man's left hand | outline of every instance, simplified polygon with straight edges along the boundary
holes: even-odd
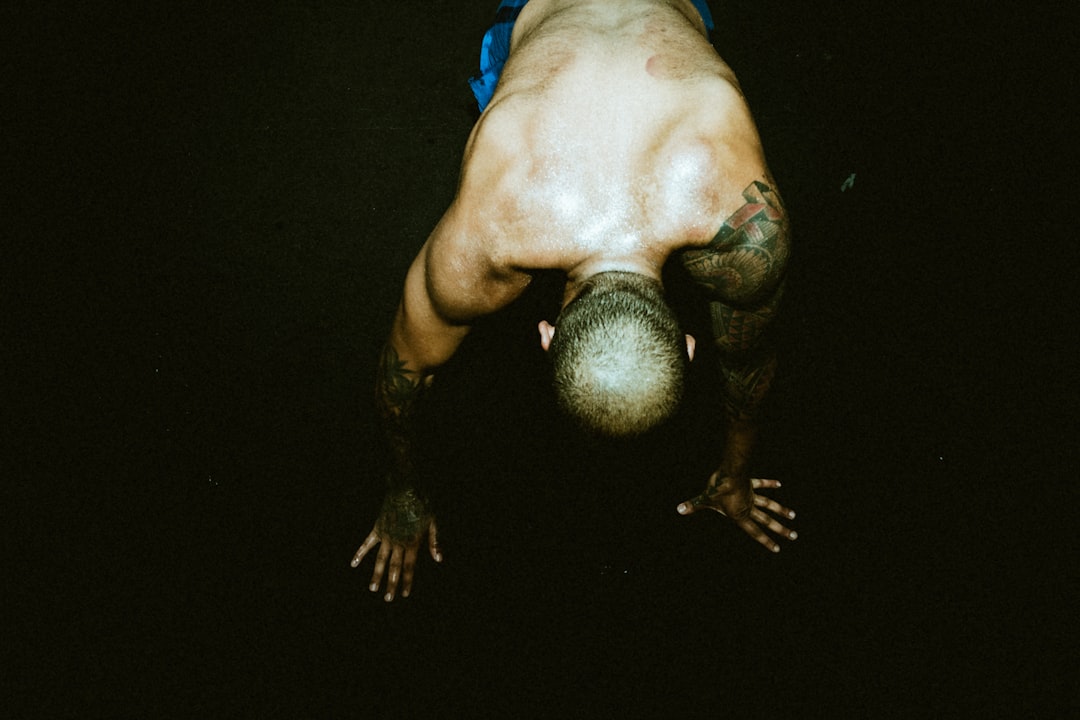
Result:
[[[741,480],[727,476],[718,471],[713,473],[704,492],[678,506],[677,510],[680,514],[689,515],[700,509],[713,510],[732,519],[743,531],[772,552],[779,552],[780,546],[766,533],[766,529],[779,536],[792,540],[797,539],[797,533],[788,529],[766,511],[787,520],[794,519],[795,512],[766,497],[756,494],[755,490],[780,488],[781,484],[776,480],[754,478]]]

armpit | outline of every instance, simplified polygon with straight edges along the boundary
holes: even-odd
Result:
[[[682,262],[695,282],[706,291],[710,299],[737,305],[753,304],[760,301],[776,287],[782,277],[789,253],[789,227],[786,213],[778,193],[764,182],[754,181],[744,189],[742,195],[746,202],[725,220],[718,233],[706,248],[686,250],[682,255]]]

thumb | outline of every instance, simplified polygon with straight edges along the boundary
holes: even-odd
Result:
[[[436,521],[432,519],[429,526],[429,551],[433,559],[437,562],[442,562],[442,554],[437,541],[437,528]]]
[[[700,506],[704,503],[705,499],[703,495],[698,495],[678,505],[676,509],[679,514],[684,515],[688,515],[692,514],[698,510]]]

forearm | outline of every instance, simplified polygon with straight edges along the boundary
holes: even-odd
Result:
[[[776,357],[772,351],[756,352],[751,357],[735,358],[721,358],[720,367],[722,376],[725,414],[729,424],[740,423],[753,423],[759,416],[760,410],[772,384],[776,369]]]
[[[437,561],[442,561],[436,539],[436,524],[427,499],[416,483],[413,422],[418,404],[428,384],[428,376],[410,363],[408,351],[402,352],[403,343],[395,342],[396,327],[380,356],[375,386],[375,401],[389,447],[391,468],[388,473],[388,487],[374,527],[354,556],[351,565],[356,568],[375,547],[379,549],[369,590],[378,591],[389,560],[385,600],[393,601],[399,580],[403,581],[402,595],[407,597],[410,593],[418,547],[427,535],[430,554]]]
[[[733,476],[743,476],[747,473],[749,458],[756,436],[757,418],[774,376],[776,368],[776,358],[767,337],[767,331],[777,313],[784,288],[780,284],[765,301],[755,306],[737,308],[728,304],[714,301],[710,303],[713,344],[717,351],[726,423],[723,459]]]
[[[450,322],[436,309],[427,290],[423,275],[424,257],[423,252],[411,267],[406,280],[406,287],[380,358],[376,387],[376,404],[391,453],[390,492],[403,492],[415,488],[415,439],[414,424],[417,409],[433,380],[433,372],[452,356],[469,331],[469,325]]]
[[[430,382],[431,375],[425,376],[411,366],[408,358],[402,358],[392,340],[387,342],[381,353],[375,393],[376,405],[390,453],[389,491],[394,495],[413,489],[415,444],[414,419],[417,406]]]
[[[776,356],[770,352],[757,352],[748,357],[736,358],[731,357],[723,358],[720,363],[723,382],[725,424],[722,460],[722,468],[726,475],[748,481],[750,458],[756,441],[759,413],[776,371]]]

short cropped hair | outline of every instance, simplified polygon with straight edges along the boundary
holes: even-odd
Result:
[[[684,337],[675,314],[665,301],[661,283],[639,274],[624,272],[604,272],[588,278],[580,292],[560,313],[549,348],[558,405],[587,431],[609,437],[626,437],[640,434],[672,416],[681,401],[688,358]]]

